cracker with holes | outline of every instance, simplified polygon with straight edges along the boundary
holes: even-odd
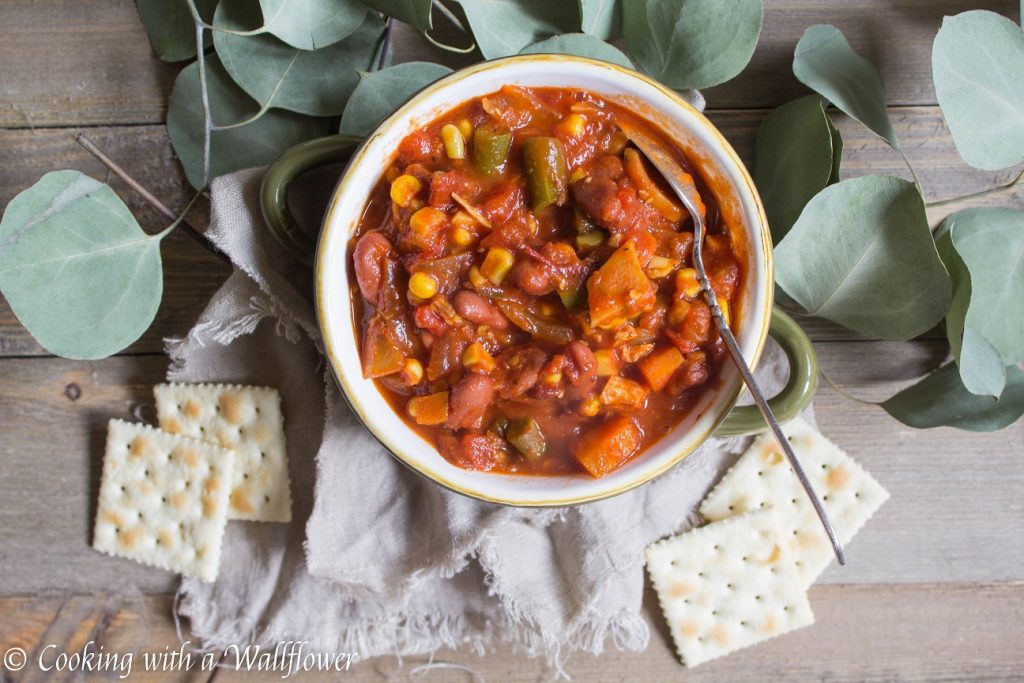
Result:
[[[814,619],[800,575],[780,535],[773,510],[760,510],[705,526],[651,545],[646,550],[647,566],[679,655],[685,665],[691,667],[738,650],[812,624]]]
[[[197,440],[167,433],[143,424],[112,420],[109,424],[93,543],[95,549],[105,553],[209,581],[216,580],[222,543],[227,521],[229,486],[236,456],[232,451]]]
[[[773,436],[768,432],[757,438],[701,504],[700,513],[711,522],[763,507],[776,507],[781,530],[789,540],[787,545],[797,562],[805,586],[809,586],[824,570],[835,555],[810,502]],[[850,457],[803,420],[797,419],[783,426],[795,453],[803,465],[815,490],[822,499],[840,542],[846,544],[889,497],[888,492]]]
[[[161,384],[154,388],[159,424],[165,431],[190,436],[235,450],[236,464],[230,499],[229,519],[268,522],[289,522],[291,518],[290,486],[280,396],[274,388],[207,384]]]

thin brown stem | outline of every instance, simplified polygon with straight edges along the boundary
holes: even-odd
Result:
[[[79,144],[108,168],[112,172],[124,181],[129,187],[146,201],[151,206],[171,221],[180,220],[178,216],[102,151],[87,137],[80,132],[75,139]],[[230,258],[210,242],[203,234],[181,217],[179,225],[192,238],[211,253],[229,264]],[[193,205],[194,199],[183,214]]]

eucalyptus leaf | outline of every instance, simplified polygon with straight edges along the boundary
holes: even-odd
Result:
[[[326,121],[280,110],[269,110],[251,122],[235,128],[212,132],[209,179],[241,169],[268,164],[289,148],[300,142],[324,135],[328,130]],[[167,127],[172,144],[185,169],[189,181],[196,189],[206,185],[203,176],[203,154],[205,121],[199,81],[199,63],[195,62],[181,71],[176,79],[168,107]],[[259,107],[231,79],[215,55],[206,56],[208,92],[212,118],[215,124],[225,126],[245,121],[257,113]]]
[[[339,115],[358,81],[358,70],[369,68],[378,41],[383,31],[383,23],[376,15],[368,14],[361,25],[343,41],[315,51],[301,50],[290,46],[269,35],[241,36],[215,30],[214,44],[223,65],[234,81],[264,108],[280,108],[316,116]],[[257,25],[261,16],[257,0],[222,2],[217,8],[214,25],[220,28],[243,31]]]
[[[807,29],[797,44],[793,64],[793,71],[797,79],[825,98],[838,108],[867,127],[893,147],[899,150],[899,144],[886,110],[884,86],[879,72],[876,66],[853,51],[842,32],[830,25],[814,25]]]
[[[975,432],[988,432],[1002,429],[1018,420],[1024,413],[1024,372],[1015,366],[1008,367],[1006,387],[998,400],[989,396],[980,396],[972,393],[964,386],[954,363],[948,363],[915,384],[880,404],[888,413],[901,422],[909,426],[920,429],[947,426]]]
[[[570,54],[602,60],[613,63],[632,69],[633,65],[627,56],[618,49],[594,36],[581,33],[558,35],[535,43],[523,49],[520,54],[532,54],[555,53]]]
[[[578,7],[570,0],[458,0],[469,23],[475,40],[485,60],[516,54],[525,47],[551,35],[572,31],[579,23]]]
[[[451,69],[437,64],[422,62],[408,62],[375,72],[359,72],[359,83],[355,89],[342,116],[339,129],[339,133],[357,136],[367,136],[385,119],[414,94],[427,85],[450,73]]]
[[[0,222],[0,290],[20,321],[43,347],[55,354],[72,359],[94,359],[110,356],[134,342],[150,326],[162,297],[162,270],[159,246],[163,234],[151,236],[144,233],[126,206],[108,186],[77,171],[66,170],[48,173],[9,203]]]
[[[952,354],[960,372],[962,382],[967,389],[975,394],[997,397],[1002,393],[1006,378],[1005,366],[997,350],[975,330],[965,327],[965,320],[971,297],[970,276],[966,266],[954,248],[948,228],[950,223],[944,222],[936,233],[936,245],[939,254],[950,275],[953,291],[952,300],[945,319],[945,327]]]
[[[972,166],[987,170],[996,170],[1017,164],[1024,159],[1024,33],[1018,25],[1006,18],[990,11],[974,10],[945,18],[933,44],[932,58],[933,76],[937,98],[957,149],[963,159]]]
[[[423,32],[432,28],[432,0],[360,0],[364,5],[411,25]]]
[[[262,11],[264,29],[291,46],[304,50],[316,50],[334,44],[352,33],[363,23],[367,13],[367,7],[356,0],[258,0]]]
[[[161,60],[169,62],[177,62],[196,57],[196,27],[187,3],[183,0],[137,0],[137,7],[151,45],[154,51]],[[208,22],[212,17],[218,0],[195,0],[196,7],[203,19]],[[204,46],[209,46],[210,39],[208,32],[204,35]]]
[[[844,144],[842,134],[828,115],[826,110],[826,119],[828,123],[831,138],[833,159],[832,166],[828,182],[828,186],[839,182]]]
[[[824,111],[821,98],[816,95],[810,95],[781,105],[766,116],[758,130],[755,151],[754,180],[763,201],[774,241],[778,243],[787,234],[808,201],[827,186],[833,170],[833,141],[829,119]]]
[[[823,317],[869,336],[889,340],[905,340],[925,332],[941,320],[951,302],[951,281],[940,259],[927,222],[923,200],[913,184],[894,177],[870,175],[839,182],[822,190],[807,204],[796,223],[776,249],[776,279],[779,285],[812,315]]]
[[[943,227],[967,275],[959,278],[967,281],[970,304],[957,306],[947,314],[947,329],[952,318],[954,333],[959,326],[966,330],[973,330],[995,348],[1004,366],[1024,362],[1024,211],[992,207],[970,209],[954,213],[946,219]]]
[[[581,21],[579,26],[583,32],[605,40],[618,36],[621,31],[622,0],[578,0]]]
[[[632,0],[623,5],[623,29],[631,55],[642,68],[656,78],[676,89],[706,88],[727,81],[740,73],[750,60],[757,43],[763,21],[763,5],[761,0],[731,0],[727,3],[717,0]]]

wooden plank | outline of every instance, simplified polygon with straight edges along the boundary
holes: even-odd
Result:
[[[107,422],[111,418],[153,418],[151,386],[163,380],[167,360],[157,355],[124,357],[85,363],[50,358],[0,359],[0,427],[0,501],[0,594],[27,593],[55,588],[78,591],[105,590],[113,579],[149,592],[165,590],[174,582],[170,575],[96,553],[89,547]],[[1020,444],[1024,442],[1024,421],[997,434],[970,434],[949,429],[916,431],[901,427],[878,408],[853,403],[824,386],[817,401],[817,413],[824,432],[852,454],[892,492],[893,497],[849,547],[847,568],[830,570],[822,581],[849,584],[1024,580],[1024,535],[1012,531],[1024,528],[1024,506],[1020,506],[1019,491],[1024,490],[1024,471],[1020,466]],[[930,366],[942,352],[940,343],[914,344],[839,342],[819,344],[823,368],[851,392],[874,400],[888,395]]]
[[[968,682],[1018,681],[1024,662],[1024,651],[1019,646],[1019,625],[1024,617],[1024,586],[1018,584],[944,585],[814,586],[809,595],[816,617],[815,625],[687,671],[677,662],[651,591],[645,597],[646,614],[653,628],[646,652],[621,652],[612,647],[599,657],[578,654],[567,658],[563,668],[574,680],[629,681],[722,681],[745,682],[826,680],[836,682],[900,681],[907,683],[942,680]],[[201,657],[194,655],[193,670],[167,673],[147,671],[143,653],[157,654],[180,649],[171,618],[170,596],[105,596],[0,597],[0,652],[16,646],[28,653],[29,666],[11,682],[43,681],[38,662],[51,667],[57,652],[78,652],[92,639],[108,654],[132,655],[131,681],[198,681],[207,678],[200,670]],[[357,660],[343,678],[354,682],[394,680],[473,681],[470,671],[489,681],[525,682],[549,679],[553,673],[541,661],[525,658],[505,645],[481,658],[465,651],[439,651],[434,662],[458,665],[466,669],[441,668],[420,679],[414,672],[429,661],[427,657],[408,657],[400,664],[390,657]],[[276,681],[285,673],[235,671],[235,658],[230,654],[218,681]],[[340,674],[302,673],[302,681],[336,681]],[[95,680],[113,680],[117,675],[94,675]]]
[[[72,129],[0,131],[0,158],[7,160],[0,168],[0,205],[4,205],[17,193],[34,183],[43,173],[60,168],[76,168],[110,182],[148,230],[154,231],[167,223],[74,142]],[[174,234],[164,243],[165,273],[165,300],[151,330],[128,351],[148,352],[161,350],[163,337],[185,334],[229,270],[182,234]],[[940,199],[993,187],[1012,178],[1016,170],[988,173],[969,168],[959,159],[937,107],[893,109],[895,125],[919,171],[929,199]],[[191,194],[162,126],[97,128],[88,131],[89,136],[150,190],[172,207],[183,207]],[[839,125],[846,141],[844,178],[870,172],[910,176],[899,155],[849,118],[839,117]],[[765,111],[715,111],[711,116],[747,163],[752,163],[756,131]],[[0,302],[0,356],[45,354],[18,322],[4,300]],[[855,339],[859,336],[825,321],[801,320],[815,339]],[[988,203],[1024,208],[1024,185],[989,199]],[[930,214],[934,224],[958,206],[938,208]],[[199,211],[192,222],[201,228],[206,223],[205,214]],[[321,183],[324,192],[329,192],[331,183]]]
[[[8,0],[4,7],[4,21],[0,26],[0,63],[18,66],[0,73],[0,89],[5,95],[5,104],[0,106],[0,127],[95,125],[162,122],[174,78],[180,67],[161,63],[152,53],[131,0],[55,0],[42,4],[29,0]],[[807,25],[830,22],[843,30],[856,50],[878,64],[885,77],[889,103],[896,105],[935,104],[930,65],[931,43],[944,15],[971,9],[959,0],[868,0],[856,3],[822,3],[817,0],[768,0],[760,42],[750,65],[739,77],[706,92],[710,106],[717,108],[771,107],[808,92],[791,74],[792,51]],[[458,65],[468,59],[439,52],[408,26],[400,25],[394,38],[396,62],[420,59]],[[1017,19],[1018,11],[1014,0],[994,0],[983,6]]]

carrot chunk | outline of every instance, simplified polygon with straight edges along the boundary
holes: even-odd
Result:
[[[584,434],[575,452],[575,457],[584,469],[595,478],[601,478],[619,467],[640,448],[643,437],[643,431],[635,419],[627,416],[620,416],[603,423]]]
[[[653,390],[659,391],[664,387],[675,372],[683,363],[683,356],[678,349],[673,346],[668,346],[651,353],[638,362],[638,368]]]
[[[436,425],[445,423],[448,418],[448,412],[449,392],[445,391],[412,398],[407,405],[407,412],[419,425]]]

